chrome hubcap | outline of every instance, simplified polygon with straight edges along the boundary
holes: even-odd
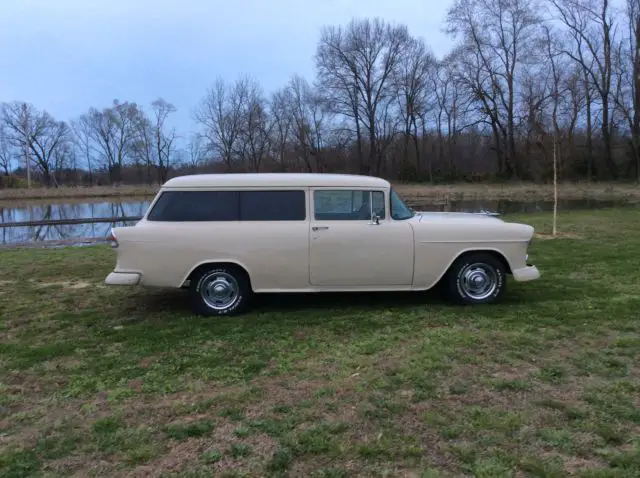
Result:
[[[237,282],[233,276],[224,272],[217,272],[208,276],[203,282],[201,289],[201,296],[206,304],[213,309],[218,310],[224,310],[231,306],[237,300],[239,293],[239,287]]]
[[[469,265],[462,270],[461,279],[459,287],[464,294],[475,300],[481,300],[485,299],[493,294],[498,286],[498,277],[494,268],[486,264],[477,263]]]

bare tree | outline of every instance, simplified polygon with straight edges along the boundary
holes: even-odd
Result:
[[[230,172],[237,158],[237,152],[240,147],[239,143],[242,130],[243,112],[243,105],[246,104],[250,82],[246,76],[237,80],[229,86],[223,79],[218,78],[209,90],[196,110],[194,117],[202,129],[202,134],[207,140],[207,148],[223,160]]]
[[[186,161],[189,166],[193,168],[196,168],[203,164],[206,161],[207,157],[203,140],[203,136],[197,133],[192,133],[189,138],[186,149]]]
[[[272,149],[271,154],[274,161],[281,170],[286,170],[286,162],[287,150],[291,142],[290,140],[292,128],[292,122],[290,92],[286,86],[273,93],[269,106],[272,123],[272,137],[270,142]]]
[[[448,168],[452,177],[456,177],[456,146],[458,137],[465,129],[475,126],[478,122],[478,115],[473,115],[474,97],[471,90],[465,86],[463,69],[464,65],[460,61],[459,52],[454,51],[439,62],[431,80],[431,87],[434,93],[435,104],[432,115],[435,122],[440,163],[444,162],[445,150],[448,157]],[[429,161],[429,179],[433,180],[432,163]]]
[[[295,75],[290,81],[287,87],[287,92],[290,103],[289,107],[292,119],[293,141],[293,148],[299,161],[303,163],[308,172],[320,171],[324,168],[323,154],[327,133],[327,125],[331,118],[331,114],[325,106],[319,93],[302,77]]]
[[[20,166],[28,170],[34,167],[30,152],[32,140],[31,139],[31,133],[35,119],[38,112],[33,105],[22,102],[15,101],[10,103],[3,103],[1,110],[1,118],[5,136],[10,146],[17,149]]]
[[[132,134],[129,143],[130,156],[139,182],[143,182],[143,168],[146,173],[146,180],[147,184],[153,183],[153,171],[158,162],[154,138],[154,127],[151,119],[146,115],[141,112],[136,117],[132,125]]]
[[[518,107],[515,114],[519,120],[517,128],[524,143],[524,155],[530,161],[526,172],[523,171],[521,177],[525,179],[540,179],[540,175],[546,179],[549,173],[547,162],[540,161],[538,152],[542,150],[545,161],[547,157],[545,143],[549,121],[548,109],[549,101],[552,97],[553,88],[559,84],[559,78],[554,77],[554,64],[550,65],[547,57],[539,63],[525,68],[521,75],[518,96]],[[542,41],[537,47],[544,52],[547,48],[546,41]]]
[[[161,184],[166,182],[171,162],[175,147],[175,141],[177,134],[175,128],[167,128],[166,122],[169,115],[177,110],[171,103],[166,102],[163,98],[159,98],[152,103],[153,119],[152,127],[155,156],[157,160],[158,174],[158,179]]]
[[[94,156],[95,154],[92,136],[91,124],[88,120],[88,116],[85,115],[76,120],[71,121],[71,129],[73,133],[72,139],[76,145],[81,155],[84,159],[88,172],[89,178],[89,184],[93,186]]]
[[[338,27],[328,27],[323,30],[316,55],[316,64],[319,83],[333,112],[347,116],[352,120],[355,128],[357,153],[360,173],[378,173],[380,162],[375,159],[377,152],[376,121],[381,117],[386,117],[386,106],[381,105],[396,98],[393,89],[392,73],[399,63],[402,51],[407,45],[410,39],[406,26],[392,26],[377,18],[376,19],[352,20],[346,28]],[[369,154],[368,161],[364,162],[363,145],[363,128],[367,135]]]
[[[270,145],[271,133],[273,124],[269,115],[268,107],[261,88],[257,82],[249,80],[246,84],[246,89],[243,97],[245,101],[241,105],[241,126],[239,140],[239,155],[250,171],[259,172],[265,158],[270,149]]]
[[[485,116],[493,131],[499,172],[511,177],[518,174],[519,165],[516,154],[516,121],[515,117],[518,75],[520,66],[532,57],[535,50],[528,47],[537,36],[540,19],[536,16],[536,0],[457,0],[447,13],[447,32],[462,39],[460,54],[464,59],[466,70],[463,77],[480,105],[480,112]]]
[[[393,101],[388,101],[381,104],[376,113],[375,128],[375,134],[376,140],[374,144],[374,161],[373,169],[376,175],[382,175],[384,166],[389,166],[392,172],[397,170],[397,162],[393,153],[393,145],[395,141],[402,133],[402,118],[398,113],[397,104]]]
[[[628,19],[629,43],[630,58],[632,63],[632,80],[630,85],[633,107],[633,117],[631,127],[631,134],[632,138],[631,142],[633,154],[635,159],[636,179],[640,183],[640,2],[637,0],[627,0],[627,7],[626,11]]]
[[[51,184],[78,178],[77,166],[88,170],[89,182],[164,181],[173,173],[205,171],[331,171],[383,175],[391,179],[451,180],[493,175],[503,178],[548,180],[553,172],[555,180],[634,177],[640,183],[640,0],[625,0],[626,14],[618,14],[611,0],[455,0],[446,17],[446,30],[458,41],[453,50],[437,60],[421,40],[411,37],[405,25],[395,26],[378,19],[354,19],[345,25],[324,27],[315,52],[316,81],[296,75],[275,92],[266,94],[256,80],[246,75],[231,81],[215,80],[193,113],[198,128],[184,145],[172,123],[175,108],[161,97],[143,110],[135,103],[115,101],[106,108],[92,108],[69,126],[25,103],[8,103],[3,106],[0,139],[0,173],[28,164],[30,171]]]
[[[91,107],[89,112],[81,116],[80,121],[86,125],[93,144],[93,150],[97,152],[99,158],[108,169],[111,182],[120,182],[122,178],[122,169],[131,156],[134,149],[133,142],[136,136],[136,125],[141,114],[137,103],[114,101],[111,106],[100,110]]]
[[[640,3],[636,0],[627,0],[626,6],[627,26],[627,36],[619,40],[615,46],[613,53],[613,67],[616,84],[613,100],[615,106],[614,110],[621,118],[629,132],[629,149],[631,157],[629,164],[628,173],[635,168],[635,180],[640,183]]]
[[[3,103],[2,110],[3,122],[8,131],[10,140],[14,146],[29,151],[31,159],[40,171],[46,185],[57,185],[55,173],[63,167],[62,161],[63,157],[59,155],[59,151],[70,138],[69,129],[66,123],[57,121],[46,111],[38,111],[33,106],[19,102]]]
[[[4,124],[0,123],[0,167],[4,173],[5,176],[9,176],[11,168],[12,162],[12,155],[13,157],[12,149],[8,135],[6,130]]]
[[[434,56],[427,48],[424,41],[409,37],[406,48],[402,51],[396,68],[392,71],[393,79],[393,86],[397,95],[399,114],[402,124],[404,139],[404,147],[403,154],[405,164],[409,159],[409,142],[412,141],[415,154],[416,172],[421,175],[422,165],[419,137],[418,120],[428,114],[434,106],[434,100],[431,88],[436,66],[436,60]]]
[[[596,90],[599,98],[601,110],[600,117],[602,139],[604,148],[604,161],[612,178],[617,179],[618,171],[612,155],[612,139],[611,102],[613,68],[612,57],[612,47],[616,34],[616,25],[613,18],[608,0],[550,0],[556,11],[558,18],[567,28],[567,36],[572,42],[572,47],[564,47],[563,52],[581,66],[586,77]]]

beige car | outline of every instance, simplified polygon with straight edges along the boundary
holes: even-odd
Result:
[[[386,180],[368,176],[328,174],[271,173],[267,174],[232,174],[192,175],[173,178],[164,184],[142,219],[134,226],[113,228],[110,240],[117,253],[116,269],[106,277],[106,284],[190,289],[194,313],[205,315],[231,315],[245,310],[253,293],[385,291],[424,291],[440,284],[455,301],[467,304],[490,303],[504,295],[508,273],[516,282],[539,279],[538,268],[527,263],[527,250],[534,233],[532,226],[507,222],[487,214],[415,212],[406,205]]]

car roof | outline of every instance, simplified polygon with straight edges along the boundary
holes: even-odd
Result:
[[[316,173],[227,173],[225,174],[198,174],[181,176],[170,179],[163,184],[162,188],[192,188],[215,187],[289,187],[293,186],[310,187],[334,186],[339,187],[368,187],[389,188],[391,183],[381,178],[363,175]]]

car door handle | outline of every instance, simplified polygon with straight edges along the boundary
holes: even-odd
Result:
[[[313,226],[312,229],[314,231],[322,230],[326,230],[330,228],[327,226]]]

